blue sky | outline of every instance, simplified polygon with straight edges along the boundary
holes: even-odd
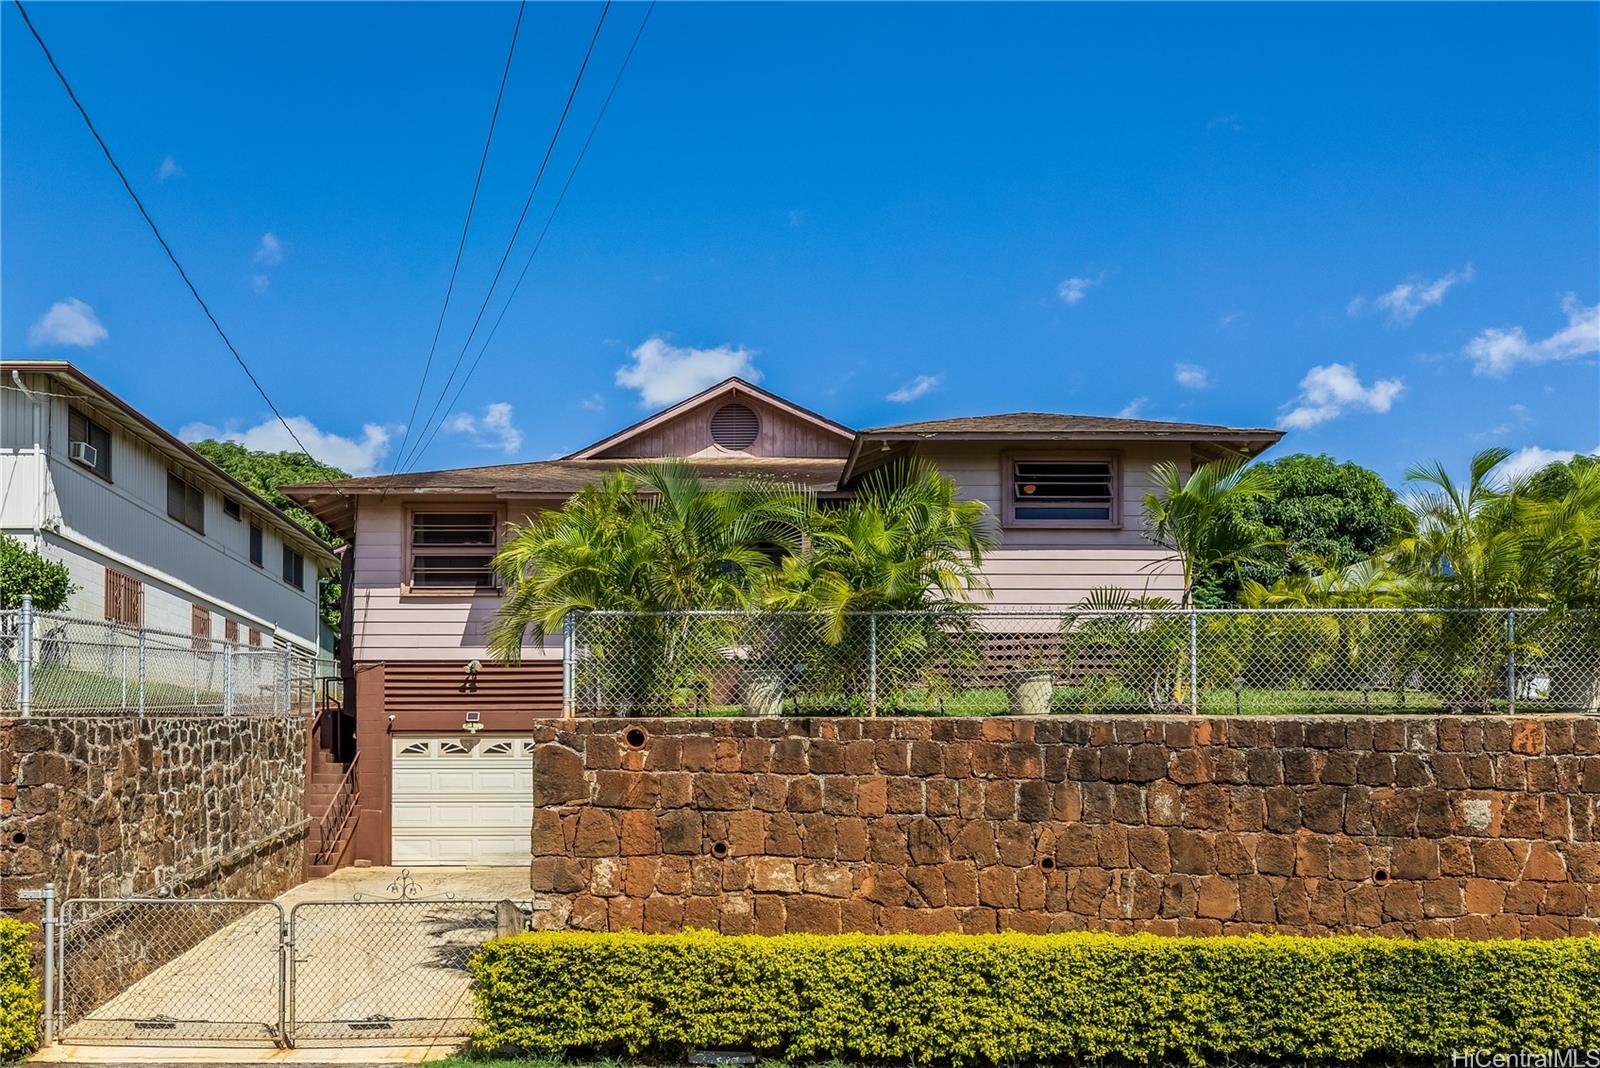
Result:
[[[547,459],[735,370],[852,426],[1024,409],[1287,427],[1279,452],[1324,451],[1370,465],[1395,482],[1409,461],[1439,457],[1457,468],[1488,443],[1560,453],[1600,449],[1600,7],[1593,5],[891,6],[660,5],[520,293],[418,468]],[[213,309],[313,450],[354,470],[388,471],[404,431],[443,294],[516,10],[511,4],[34,4],[34,20]],[[4,9],[0,351],[68,357],[171,429],[216,427],[261,448],[286,440],[180,285],[9,5]],[[530,4],[422,420],[462,344],[539,161],[600,6]],[[644,11],[643,5],[615,5],[488,323],[537,235]]]

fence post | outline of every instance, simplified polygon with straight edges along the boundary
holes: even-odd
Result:
[[[20,716],[31,715],[32,699],[33,652],[33,630],[34,620],[32,596],[24,593],[21,598],[19,617],[19,637],[17,702]]]
[[[565,614],[563,621],[563,689],[562,706],[563,718],[575,718],[575,665],[574,661],[575,645],[576,617],[574,612],[570,610]]]
[[[222,710],[224,715],[231,715],[233,711],[233,684],[234,662],[233,656],[234,648],[232,642],[225,642],[223,647],[222,698]]]
[[[128,703],[128,661],[126,644],[119,642],[118,650],[119,654],[120,700],[120,707],[126,710]]]
[[[1198,714],[1200,708],[1198,684],[1197,643],[1197,611],[1191,606],[1189,614],[1189,632],[1188,636],[1190,703],[1191,714]]]
[[[42,972],[44,1037],[46,1045],[53,1045],[55,1041],[56,983],[56,937],[55,891],[53,882],[47,882],[42,890],[26,890],[19,892],[18,897],[23,900],[37,900],[43,903],[43,917],[42,928],[44,939],[43,966]]]
[[[869,677],[868,716],[873,717],[877,716],[878,694],[878,658],[877,635],[877,612],[869,613]]]
[[[290,671],[291,665],[290,648],[286,645],[282,651],[282,697],[283,703],[282,712],[292,712],[292,684]]]
[[[137,681],[138,707],[140,714],[144,714],[146,706],[146,688],[148,649],[148,638],[146,630],[141,627],[138,631],[138,677]]]
[[[1516,608],[1508,608],[1507,617],[1507,636],[1508,644],[1507,655],[1508,675],[1507,690],[1508,710],[1509,714],[1515,714],[1517,690],[1515,645],[1516,639]]]

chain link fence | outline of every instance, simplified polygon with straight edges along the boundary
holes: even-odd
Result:
[[[1352,609],[1184,610],[982,610],[964,607],[940,611],[841,614],[709,612],[659,613],[595,612],[574,616],[567,639],[569,706],[582,715],[895,714],[962,715],[1117,712],[1284,713],[1600,711],[1600,613],[1534,610]]]
[[[36,713],[104,712],[111,710],[170,713],[268,714],[312,709],[318,668],[316,659],[291,649],[256,646],[209,637],[118,625],[112,622],[25,609],[0,612],[0,708]]]

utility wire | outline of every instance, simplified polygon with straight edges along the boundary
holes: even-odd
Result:
[[[317,463],[265,390],[202,297],[193,282],[133,188],[31,19],[21,0],[13,0],[15,6],[111,167],[193,297],[249,381],[307,459]],[[348,500],[343,490],[330,480],[322,479],[324,483]]]
[[[584,143],[578,154],[553,207],[519,275],[447,409],[454,408],[483,358],[485,352],[494,338],[542,245],[593,140],[653,12],[656,0],[652,0],[637,30]],[[419,462],[443,426],[436,426],[416,454],[415,460]]]
[[[391,477],[395,474],[401,456],[405,451],[437,348],[458,273],[468,233],[509,76],[527,0],[520,2],[490,122],[445,294],[430,347],[401,443],[390,471]]]
[[[476,333],[515,244],[568,116],[613,0],[606,0],[596,24],[580,67],[573,81],[557,124],[548,144],[531,188],[465,341],[418,438],[425,435],[446,396]],[[407,457],[401,456],[398,467],[406,467]]]

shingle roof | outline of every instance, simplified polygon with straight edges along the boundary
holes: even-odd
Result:
[[[1035,412],[1019,412],[993,415],[922,421],[883,426],[862,430],[861,434],[1040,434],[1113,433],[1156,436],[1177,434],[1213,436],[1256,435],[1279,437],[1281,432],[1265,428],[1239,428],[1219,425]]]
[[[635,459],[608,460],[562,460],[374,476],[336,480],[331,485],[347,493],[368,493],[443,490],[462,492],[479,491],[492,495],[570,494],[588,486],[609,473],[642,462]],[[833,490],[843,467],[843,459],[738,457],[688,458],[708,481],[724,483],[744,476],[794,483],[821,490]],[[316,483],[283,488],[297,499],[330,490],[330,483]]]

